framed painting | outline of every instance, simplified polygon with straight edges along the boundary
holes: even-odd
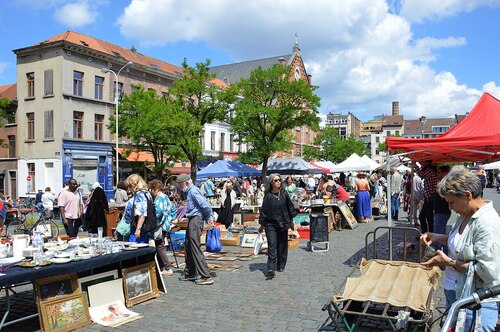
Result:
[[[237,212],[233,214],[233,221],[234,225],[242,225],[243,223],[243,218],[242,213],[237,213]]]
[[[48,332],[56,331],[61,332],[71,331],[85,326],[91,323],[88,306],[83,293],[79,292],[74,294],[61,297],[57,297],[47,301],[42,301],[40,304],[40,310],[39,314],[41,322],[41,331]]]
[[[151,262],[128,268],[122,269],[123,285],[126,306],[130,307],[134,305],[148,300],[154,298],[159,297],[160,294],[158,289],[156,271],[155,262]]]
[[[87,303],[90,307],[90,300],[88,294],[88,287],[94,285],[104,282],[113,280],[118,278],[118,271],[116,270],[113,270],[109,271],[93,275],[86,277],[79,278],[77,281],[78,285],[78,288],[83,292],[84,292],[87,299]]]
[[[337,205],[347,225],[352,229],[356,228],[358,225],[357,221],[352,212],[350,208],[345,203],[341,203]]]
[[[35,296],[38,303],[56,298],[74,294],[78,287],[77,278],[76,274],[70,274],[66,275],[62,275],[50,277],[39,279],[35,281]]]
[[[243,237],[241,245],[241,247],[252,248],[254,248],[255,244],[255,240],[257,239],[258,234],[244,234]]]

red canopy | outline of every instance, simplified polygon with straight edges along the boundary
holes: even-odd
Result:
[[[484,93],[470,113],[459,123],[454,127],[445,133],[435,138],[429,138],[417,139],[393,137],[387,137],[386,142],[387,148],[391,151],[400,151],[409,156],[414,160],[432,160],[438,162],[450,162],[479,161],[488,162],[500,160],[500,101],[488,93]]]

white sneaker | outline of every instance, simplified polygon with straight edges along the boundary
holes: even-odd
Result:
[[[161,274],[169,276],[172,276],[174,273],[172,269],[167,269],[169,270],[163,270],[162,269]]]

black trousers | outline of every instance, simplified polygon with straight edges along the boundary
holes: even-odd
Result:
[[[82,220],[81,218],[73,219],[66,218],[66,219],[68,222],[68,224],[67,225],[63,223],[66,233],[69,237],[77,237],[78,232],[80,227],[82,224]]]
[[[433,202],[431,198],[430,200],[425,199],[424,202],[422,209],[419,215],[419,219],[421,227],[422,234],[428,232],[433,232],[434,216],[433,206]]]
[[[267,269],[273,271],[286,269],[285,268],[287,262],[288,248],[288,229],[281,230],[277,229],[276,225],[271,223],[266,223],[265,228],[266,235],[268,244],[268,254]]]

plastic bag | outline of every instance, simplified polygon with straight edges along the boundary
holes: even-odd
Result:
[[[260,251],[261,250],[263,245],[266,241],[262,233],[258,233],[257,237],[254,243],[254,255],[258,255]]]
[[[220,230],[215,227],[212,227],[211,229],[207,231],[206,240],[206,250],[209,252],[215,253],[220,251],[222,250],[222,246],[220,238]]]

